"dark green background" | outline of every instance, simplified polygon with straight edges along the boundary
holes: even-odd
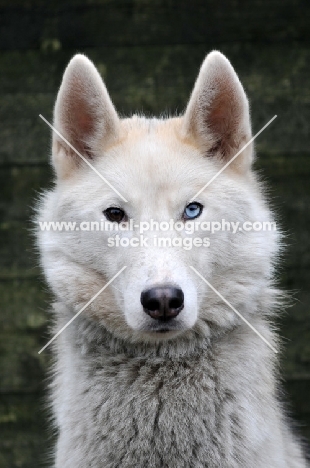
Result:
[[[310,212],[310,150],[309,146],[310,106],[310,1],[290,0],[251,1],[231,0],[220,1],[145,0],[21,1],[0,0],[0,185],[1,189],[0,212],[0,322],[0,370],[0,468],[46,466],[51,439],[45,406],[44,388],[49,352],[38,355],[38,351],[47,339],[49,294],[41,276],[30,230],[31,208],[40,189],[51,185],[52,172],[49,166],[50,130],[38,117],[40,113],[50,120],[56,92],[65,66],[73,54],[80,51],[85,52],[97,65],[120,112],[126,114],[136,111],[157,115],[167,110],[173,113],[183,110],[200,65],[206,53],[215,48],[225,53],[232,62],[244,85],[251,102],[254,133],[276,113],[279,118],[257,139],[258,167],[270,188],[270,194],[286,233],[288,246],[279,271],[283,288],[295,291],[293,307],[287,310],[279,322],[279,330],[286,348],[281,363],[291,412],[301,425],[300,430],[306,437],[310,438],[310,324],[309,320],[310,304],[309,282],[310,276],[309,230]]]

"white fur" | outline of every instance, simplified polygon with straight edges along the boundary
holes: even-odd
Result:
[[[218,232],[210,236],[210,248],[195,247],[191,249],[146,247],[134,248],[108,247],[109,232],[50,232],[38,233],[42,264],[48,282],[55,296],[56,331],[60,328],[126,264],[126,270],[57,338],[53,406],[59,434],[55,467],[148,467],[303,468],[307,466],[300,447],[291,433],[276,397],[277,364],[275,355],[191,269],[191,264],[276,348],[277,341],[267,318],[272,315],[278,299],[273,284],[274,265],[279,241],[277,232]],[[99,221],[104,218],[103,211],[112,206],[122,207],[135,222],[153,220],[159,221],[180,220],[183,210],[192,198],[251,137],[248,102],[241,84],[229,61],[220,52],[211,52],[204,61],[184,116],[165,120],[134,116],[130,119],[119,119],[102,81],[93,64],[84,56],[76,55],[68,65],[56,102],[54,125],[126,199],[127,204],[87,166],[56,134],[53,138],[53,161],[57,176],[56,187],[45,195],[40,206],[38,219],[48,221]],[[205,206],[199,221],[267,221],[273,219],[252,169],[253,149],[251,145],[195,200]],[[164,335],[152,331],[152,319],[144,312],[140,300],[141,292],[150,286],[171,283],[182,288],[185,298],[184,309],[175,319],[175,329]],[[166,236],[186,235],[170,231],[156,234]],[[203,238],[207,234],[200,230],[192,235]],[[135,235],[122,231],[122,237]]]

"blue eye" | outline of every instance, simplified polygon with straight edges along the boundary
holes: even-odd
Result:
[[[203,207],[200,203],[194,202],[187,205],[184,211],[184,219],[188,220],[190,219],[194,219],[200,216],[202,212],[203,208]]]

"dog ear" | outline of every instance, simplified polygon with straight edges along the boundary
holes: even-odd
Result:
[[[218,51],[213,51],[207,56],[202,65],[183,119],[183,131],[186,137],[194,140],[206,155],[219,158],[226,163],[251,139],[251,129],[248,100],[237,75],[227,58]],[[252,143],[231,163],[240,171],[244,172],[250,167],[253,156]]]
[[[71,60],[66,69],[63,78],[58,94],[54,110],[54,128],[85,158],[92,159],[117,137],[119,124],[119,119],[105,86],[94,64],[84,55],[78,54]],[[66,179],[79,164],[85,164],[72,148],[58,135],[54,131],[53,136],[53,161],[58,177]]]

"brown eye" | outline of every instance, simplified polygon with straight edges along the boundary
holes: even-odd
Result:
[[[120,223],[125,220],[125,213],[122,209],[115,207],[110,207],[103,212],[106,217],[109,221],[114,222]]]

